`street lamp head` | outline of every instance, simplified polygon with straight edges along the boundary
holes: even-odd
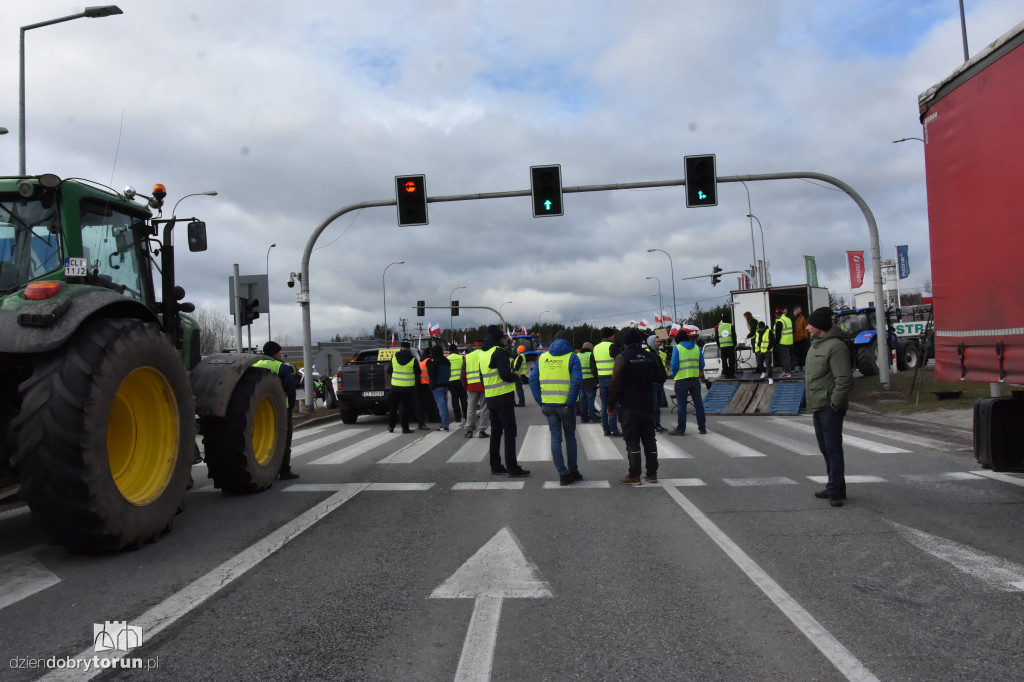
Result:
[[[9,133],[8,129],[5,127],[0,127],[0,135],[4,135]]]
[[[83,11],[84,16],[90,18],[96,18],[123,14],[123,11],[115,5],[109,5],[105,6],[86,7]]]
[[[646,250],[648,251],[646,252],[654,252],[658,250],[659,249],[655,249],[651,248]]]
[[[215,191],[211,191],[213,190],[209,191],[202,192],[203,195],[210,196],[217,196],[219,192]]]
[[[270,248],[273,248],[277,246],[276,243],[272,243],[270,246]]]

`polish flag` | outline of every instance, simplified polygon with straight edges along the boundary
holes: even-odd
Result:
[[[510,330],[507,329],[506,332],[507,338],[508,338],[510,342],[514,342],[513,335]]]
[[[681,326],[679,324],[675,323],[671,326],[669,333],[670,336],[675,336],[681,330]]]
[[[429,325],[428,330],[430,337],[440,336],[441,333],[439,324],[434,325],[430,326]]]
[[[522,327],[522,333],[524,336],[528,335],[528,333],[525,327]]]
[[[629,326],[634,327],[638,324],[636,320],[632,320],[629,322]]]
[[[662,319],[657,313],[654,318],[655,319],[655,323],[658,324],[662,322]]]
[[[642,328],[646,328],[648,327],[648,323],[646,319],[641,319],[638,325],[638,326]]]
[[[394,334],[393,334],[391,342],[391,347],[395,347],[396,342],[396,338]]]
[[[663,310],[662,313],[662,320],[665,322],[671,322],[673,321],[669,314]]]

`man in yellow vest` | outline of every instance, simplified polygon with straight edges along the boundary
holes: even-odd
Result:
[[[774,325],[774,331],[777,351],[782,368],[781,378],[791,377],[791,356],[794,340],[794,331],[792,321],[787,314],[788,309],[776,308],[775,312],[776,316],[776,321]]]
[[[563,330],[558,332],[548,351],[540,356],[532,369],[529,379],[532,394],[548,421],[552,459],[559,476],[560,485],[565,486],[583,478],[578,469],[575,411],[576,402],[582,381],[582,372],[579,357],[572,352],[567,333]],[[562,454],[563,433],[564,435],[567,464]]]
[[[465,438],[472,438],[479,423],[479,438],[489,438],[487,430],[490,418],[486,404],[484,388],[481,375],[480,360],[482,356],[481,346],[477,345],[466,356],[465,369],[468,406],[466,411]]]
[[[517,393],[517,407],[524,407],[526,403],[524,393],[523,386],[528,380],[528,370],[525,353],[525,345],[520,345],[515,349],[516,353],[512,361],[512,366],[513,372],[517,374],[516,395]]]
[[[755,372],[760,372],[760,378],[763,379],[770,377],[773,371],[773,353],[775,346],[775,341],[774,334],[771,329],[767,328],[764,322],[758,322],[757,328],[754,336],[752,340],[752,344],[757,362]]]
[[[468,414],[468,401],[466,388],[463,382],[465,378],[465,357],[459,353],[457,345],[453,343],[449,345],[448,357],[451,369],[448,387],[452,402],[453,421],[458,422],[463,422],[463,416]]]
[[[282,348],[277,342],[267,341],[263,348],[263,354],[270,358],[257,361],[253,366],[264,368],[276,374],[281,382],[287,398],[286,442],[284,455],[278,475],[279,480],[290,480],[300,477],[290,468],[291,449],[293,430],[293,412],[296,402],[296,385],[291,365],[282,362]]]
[[[732,319],[727,312],[722,315],[722,321],[717,325],[715,330],[716,340],[720,350],[720,354],[722,365],[722,378],[729,379],[735,378],[736,366],[736,337],[734,328],[730,321]]]
[[[410,416],[415,414],[414,404],[418,371],[416,359],[411,350],[411,344],[404,340],[400,346],[400,350],[393,356],[387,368],[387,372],[391,377],[390,409],[388,430],[393,433],[400,410],[402,433],[411,433],[415,431],[409,427]]]
[[[682,331],[686,333],[686,338],[679,340],[673,351],[671,369],[675,383],[675,390],[677,402],[677,427],[668,435],[679,436],[685,435],[688,406],[688,396],[691,397],[694,405],[699,433],[706,434],[706,420],[701,391],[701,382],[704,378],[704,358],[700,347],[696,344],[699,334],[699,329],[691,325],[685,325]]]
[[[608,396],[611,383],[615,357],[619,352],[619,345],[614,342],[614,330],[606,327],[601,330],[601,341],[594,348],[594,363],[597,371],[599,388],[602,403],[601,416],[602,425],[605,436],[616,437],[621,436],[615,416],[616,410],[608,402]]]
[[[517,427],[515,413],[515,386],[518,379],[516,374],[512,372],[509,354],[501,345],[506,338],[498,326],[490,325],[481,351],[480,368],[485,397],[491,423],[491,430],[489,454],[491,473],[496,474],[506,473],[511,477],[521,477],[528,476],[530,472],[520,467],[517,460],[516,447]],[[505,465],[502,466],[500,452],[503,439],[505,446]]]
[[[598,388],[598,380],[593,358],[593,344],[589,341],[584,343],[578,357],[580,361],[582,376],[580,407],[581,420],[583,424],[598,420],[595,404],[595,400]]]

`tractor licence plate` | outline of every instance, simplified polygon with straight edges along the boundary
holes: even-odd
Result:
[[[362,394],[363,397],[368,398],[380,397],[384,397],[384,391],[364,391]]]

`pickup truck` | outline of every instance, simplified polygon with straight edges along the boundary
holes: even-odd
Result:
[[[343,424],[354,424],[360,414],[387,415],[390,410],[391,378],[386,371],[393,357],[401,348],[380,348],[360,351],[353,360],[341,367],[337,373],[337,397],[340,414]],[[429,401],[423,401],[423,407],[427,421],[438,421],[437,408],[431,395]],[[420,350],[414,348],[410,350],[416,359],[418,373],[418,363],[424,357]]]
[[[353,360],[339,368],[337,375],[337,395],[341,419],[346,424],[355,423],[359,415],[364,414],[384,415],[389,413],[390,403],[391,380],[387,370],[392,358],[399,348],[380,348],[360,351]],[[421,356],[416,348],[412,351],[418,362]]]

